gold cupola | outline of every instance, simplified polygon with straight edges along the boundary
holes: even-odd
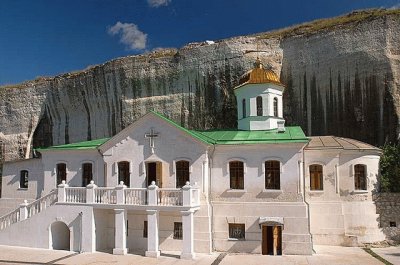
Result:
[[[283,86],[284,85],[280,82],[279,78],[275,72],[269,69],[265,69],[259,58],[257,58],[254,64],[254,68],[247,72],[240,78],[238,87],[243,85],[246,84],[255,84],[272,83]]]

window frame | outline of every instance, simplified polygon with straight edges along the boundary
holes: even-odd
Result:
[[[263,100],[262,96],[257,96],[256,99],[256,115],[259,116],[263,116]]]
[[[368,190],[367,175],[367,166],[364,164],[356,164],[353,166],[354,174],[354,190],[357,191],[366,191]],[[363,169],[363,176],[359,176],[360,172],[357,172],[356,168],[360,168],[361,166]],[[362,183],[361,185],[362,181],[364,185],[364,190],[362,186],[361,188]],[[358,177],[358,182],[357,180]],[[360,179],[362,178],[363,180]],[[357,184],[358,183],[360,184]]]
[[[63,179],[66,183],[67,179],[67,174],[68,176],[67,169],[67,163],[65,162],[58,162],[56,165],[56,186],[62,184]],[[63,165],[65,166],[65,169],[62,171],[60,171],[59,166],[60,166]],[[63,175],[61,174],[62,172],[63,174]]]
[[[21,169],[20,174],[19,189],[28,189],[29,185],[29,171],[25,169],[23,170],[22,171]],[[24,183],[24,185],[21,184]],[[24,172],[24,176],[23,174]]]
[[[229,186],[231,190],[244,190],[245,166],[246,166],[244,161],[236,159],[231,159],[233,160],[228,161],[228,166],[229,180],[230,186]],[[240,168],[234,168],[234,163],[241,163],[242,167],[242,169],[240,173]],[[232,169],[237,170],[239,170],[239,172],[235,172],[235,176],[233,176],[233,174]],[[233,184],[236,183],[236,185]]]
[[[229,240],[246,240],[246,238],[245,233],[246,235],[245,228],[245,224],[243,223],[228,223],[228,236]],[[235,235],[235,233],[234,229],[236,229],[238,228],[240,229],[239,234],[240,232],[239,237]]]
[[[246,118],[247,114],[246,105],[246,100],[244,97],[242,100],[242,118]]]
[[[146,220],[144,220],[143,227],[143,238],[148,238],[148,221]]]
[[[174,222],[173,239],[180,240],[184,239],[183,238],[183,226],[182,222]]]
[[[309,164],[308,168],[310,183],[309,181],[310,187],[310,191],[314,191],[319,192],[324,191],[324,167],[322,164],[312,163],[314,164]],[[319,178],[320,188],[313,188],[313,184],[312,186],[313,180],[313,176],[314,170],[313,172],[311,171],[312,167],[320,167],[321,169],[320,176],[316,176]]]
[[[278,99],[279,98],[275,97],[273,99],[273,113],[274,117],[278,117],[279,113],[278,114],[279,110],[279,106]]]
[[[174,167],[175,172],[176,188],[181,188],[186,185],[187,180],[188,181],[190,182],[191,168],[190,161],[185,159],[179,159],[181,160],[174,161],[174,163],[175,169]],[[178,166],[178,162],[179,164],[183,163],[187,164],[187,172],[183,172],[184,170]],[[188,176],[181,176],[179,175],[183,173],[186,173],[184,174]],[[186,177],[186,179],[184,178]],[[182,180],[182,184],[181,182]],[[181,181],[178,181],[179,180]]]
[[[282,169],[282,165],[280,161],[275,159],[264,160],[264,186],[265,190],[281,190],[281,184],[280,182]],[[272,186],[267,186],[267,174],[269,173],[269,169],[273,170],[270,173],[272,174],[271,178],[273,179],[273,183]],[[269,162],[273,162],[277,164],[279,166],[276,168],[271,168],[267,166],[268,161]],[[277,186],[276,183],[276,181],[277,182]],[[277,177],[277,181],[276,180]]]
[[[94,171],[93,173],[94,166],[94,163],[92,162],[84,162],[81,164],[82,172],[81,176],[82,178],[82,187],[85,187],[90,184],[90,181],[93,180]],[[88,183],[85,185],[84,186],[85,172],[85,165],[91,165],[90,177]]]
[[[124,185],[127,185],[125,186],[130,187],[130,178],[131,172],[130,168],[131,164],[130,161],[124,160],[122,160],[117,162],[117,175],[118,181],[117,185],[119,185],[120,181],[124,181]],[[124,168],[124,172],[127,168],[127,181],[122,180],[121,176],[122,168],[119,166],[123,164],[127,164],[126,168]]]

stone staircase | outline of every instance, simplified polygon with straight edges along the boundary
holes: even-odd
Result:
[[[0,231],[20,221],[25,220],[39,213],[54,204],[57,200],[58,195],[57,190],[53,190],[48,194],[30,203],[28,203],[25,199],[22,204],[18,200],[14,199],[15,203],[13,204],[10,200],[6,200],[2,203],[5,205],[8,205],[11,210],[12,205],[18,205],[18,206],[13,208],[13,210],[1,216],[0,217]],[[9,208],[5,207],[1,209],[7,210]]]

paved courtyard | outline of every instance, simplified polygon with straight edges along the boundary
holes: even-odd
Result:
[[[206,265],[217,264],[218,252],[210,255],[200,253],[194,261],[179,260],[179,253],[168,252],[163,254],[159,259],[149,258],[139,255],[129,254],[125,256],[117,256],[106,253],[77,253],[65,251],[56,251],[28,248],[0,246],[0,264],[69,264],[73,265],[84,264],[159,264],[163,265],[182,264],[187,264]],[[301,256],[287,255],[274,257],[251,254],[229,254],[225,256],[219,264],[222,265],[259,265],[263,264],[274,265],[354,265],[374,265],[383,264],[360,248],[341,247],[333,246],[314,246],[316,253],[312,256]],[[390,262],[400,265],[400,247],[389,247],[391,248],[372,249],[377,253]]]

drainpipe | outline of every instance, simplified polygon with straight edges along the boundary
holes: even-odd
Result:
[[[79,247],[78,249],[79,253],[82,253],[82,248],[83,232],[83,226],[82,228],[83,223],[82,219],[83,217],[83,212],[80,212],[78,215],[78,216],[80,220],[80,234]]]
[[[306,184],[305,175],[306,170],[305,167],[305,146],[303,146],[302,150],[303,158],[302,156],[302,161],[299,161],[299,166],[301,163],[302,167],[301,166],[302,170],[300,169],[302,171],[301,173],[303,176],[303,202],[306,204],[308,221],[308,233],[309,231],[312,247],[313,254],[317,252],[314,249],[313,239],[313,235],[311,233],[310,213],[310,206],[308,202],[306,201],[306,197],[305,182]]]

